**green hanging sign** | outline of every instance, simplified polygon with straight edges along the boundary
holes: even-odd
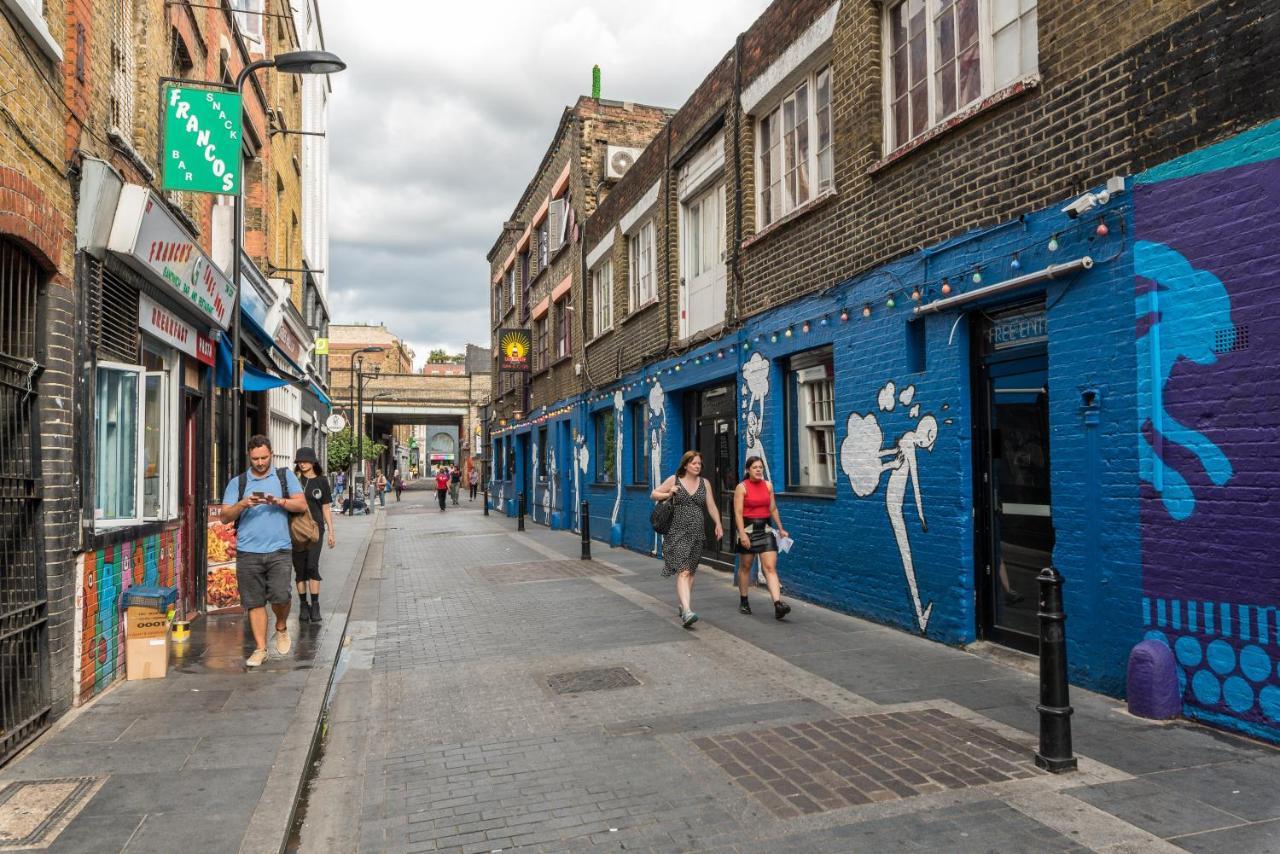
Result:
[[[240,193],[242,130],[241,95],[218,90],[172,87],[166,87],[163,94],[165,106],[164,153],[162,189],[234,195]]]

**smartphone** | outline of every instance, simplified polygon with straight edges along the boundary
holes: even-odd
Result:
[[[254,500],[265,500],[267,497],[267,493],[260,491],[256,491],[252,493]]]

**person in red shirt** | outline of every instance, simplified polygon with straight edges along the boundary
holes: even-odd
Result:
[[[753,456],[746,460],[747,477],[734,489],[734,515],[737,532],[737,551],[742,555],[737,575],[740,598],[740,613],[752,614],[748,597],[752,564],[759,557],[760,571],[767,585],[774,604],[776,619],[781,620],[790,612],[791,607],[780,599],[780,586],[776,572],[777,540],[768,527],[771,519],[778,534],[785,538],[787,534],[782,526],[772,488],[769,482],[764,479],[764,466],[761,457]]]
[[[445,467],[441,465],[436,472],[435,482],[440,512],[446,512],[446,503],[451,480],[449,470]]]

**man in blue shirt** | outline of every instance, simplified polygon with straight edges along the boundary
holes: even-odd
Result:
[[[286,490],[282,493],[280,475],[272,466],[272,448],[267,436],[255,435],[248,442],[249,472],[231,479],[224,494],[220,520],[225,524],[237,523],[236,573],[241,602],[246,611],[256,648],[246,661],[248,667],[257,667],[267,660],[267,626],[266,603],[270,603],[276,618],[275,646],[279,655],[286,655],[292,647],[286,624],[291,605],[292,541],[289,530],[289,513],[307,512],[307,503],[300,483],[292,470],[284,469]]]

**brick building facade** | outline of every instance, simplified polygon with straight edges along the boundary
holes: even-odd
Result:
[[[584,317],[595,321],[596,281],[610,284],[613,304],[628,307],[590,330],[579,384],[495,429],[496,491],[510,510],[522,495],[537,521],[572,527],[578,499],[590,500],[593,533],[618,545],[655,551],[647,493],[689,447],[701,450],[723,514],[727,541],[708,547],[706,561],[731,568],[733,524],[727,508],[745,456],[762,456],[796,549],[780,562],[788,591],[951,644],[983,639],[1034,650],[1036,573],[1050,563],[1065,575],[1072,679],[1122,695],[1128,650],[1146,636],[1174,647],[1188,714],[1280,740],[1278,590],[1255,502],[1278,487],[1279,460],[1266,443],[1279,412],[1249,365],[1274,363],[1274,345],[1261,337],[1280,305],[1256,287],[1273,232],[1258,217],[1274,205],[1278,90],[1255,73],[1274,64],[1280,13],[1263,2],[1059,3],[863,3],[778,0],[736,41],[584,225]],[[657,299],[634,301],[650,274]],[[573,465],[546,466],[537,445]],[[1216,566],[1210,579],[1191,566]]]
[[[75,703],[88,700],[124,674],[121,603],[129,586],[147,583],[177,588],[179,612],[191,616],[204,610],[204,516],[241,455],[229,448],[228,397],[215,378],[216,344],[230,326],[235,284],[230,281],[230,197],[160,190],[164,86],[223,92],[247,62],[300,46],[288,3],[206,4],[80,0],[13,0],[0,7],[0,244],[0,352],[6,373],[3,409],[15,413],[14,428],[0,431],[0,455],[12,463],[2,474],[3,553],[20,556],[5,571],[24,595],[5,602],[4,625],[20,630],[6,648],[6,693],[0,712],[0,762]],[[245,87],[244,118],[247,277],[259,293],[258,341],[246,343],[246,357],[274,381],[307,381],[304,361],[311,338],[287,287],[274,287],[259,270],[300,257],[297,138],[270,134],[269,110],[298,126],[298,101],[289,83],[264,72]],[[264,163],[274,163],[288,180],[282,205],[263,192]],[[249,395],[250,432],[267,431],[266,394]],[[172,282],[186,275],[213,289],[204,304],[189,298]],[[246,23],[271,12],[273,39],[246,39]]]

